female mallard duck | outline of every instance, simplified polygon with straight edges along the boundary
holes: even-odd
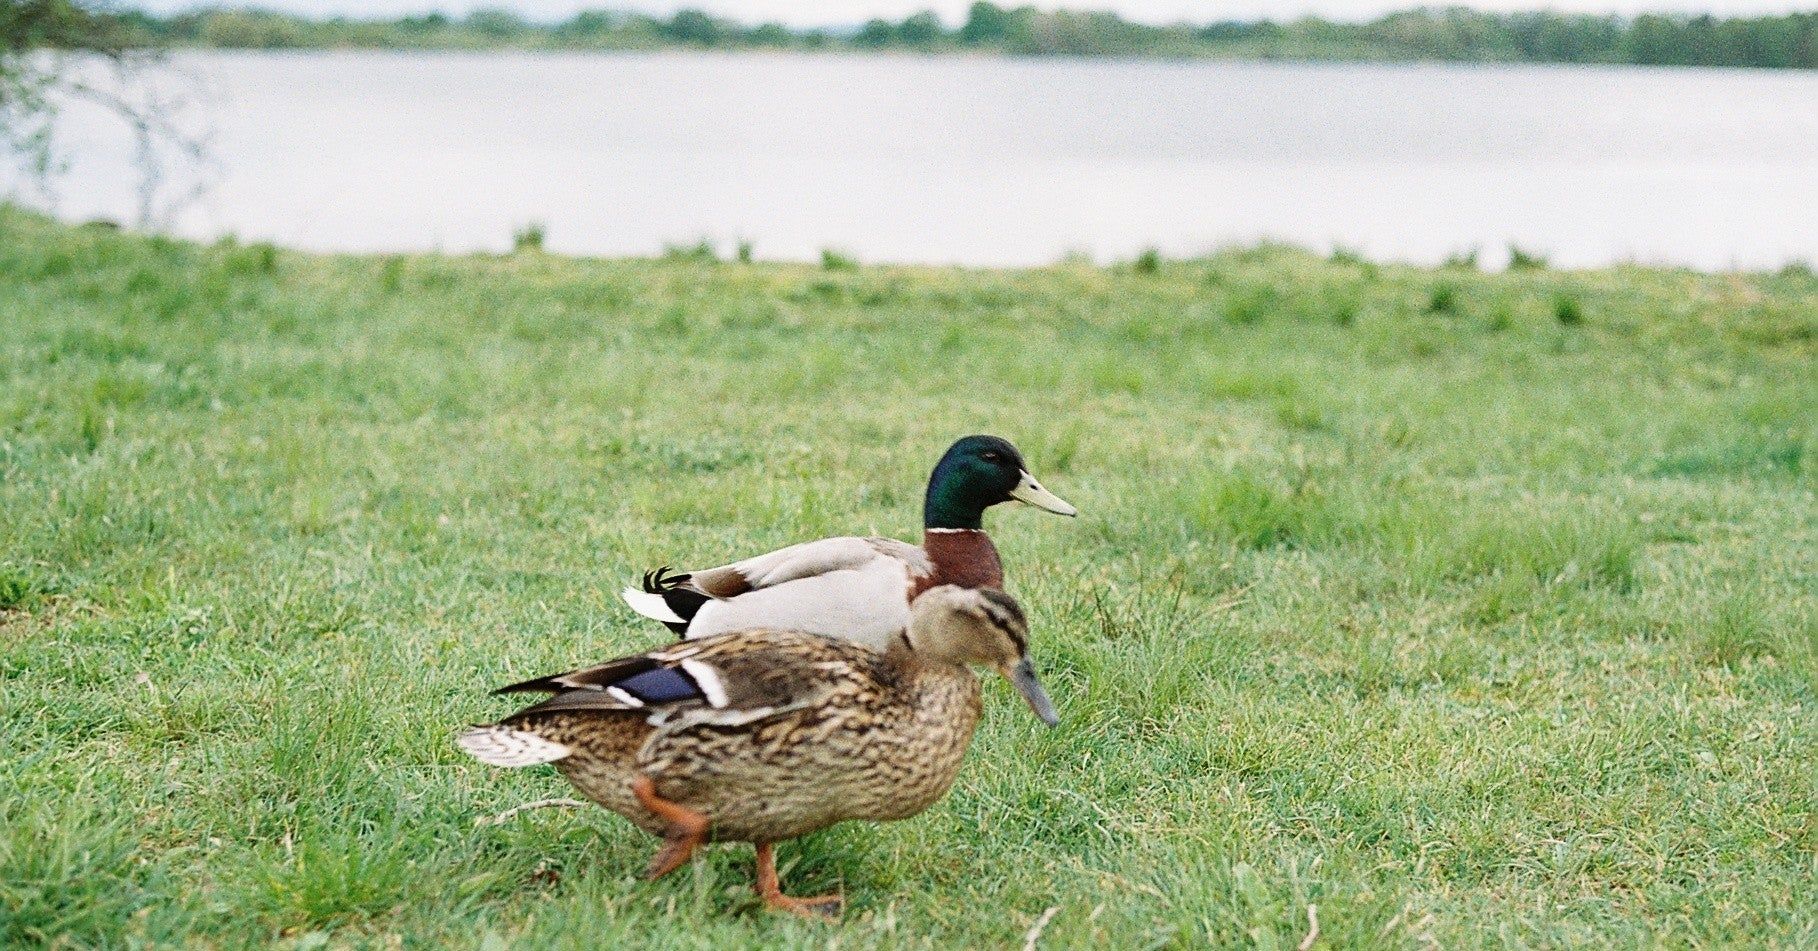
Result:
[[[925,496],[923,545],[918,547],[890,538],[838,537],[803,543],[724,566],[670,575],[664,569],[645,575],[643,591],[627,587],[623,597],[634,610],[691,639],[757,627],[796,630],[851,640],[882,651],[907,622],[909,603],[923,591],[945,583],[971,588],[1003,588],[1002,566],[996,548],[981,526],[984,509],[1015,499],[1059,515],[1076,516],[1075,508],[1041,486],[1030,474],[1017,449],[1003,438],[975,435],[955,441],[932,471]]]
[[[753,842],[758,854],[757,890],[767,905],[805,915],[838,915],[840,896],[799,899],[782,894],[776,878],[773,845],[846,820],[896,820],[914,816],[941,798],[951,785],[981,713],[980,687],[968,664],[993,668],[1009,679],[1044,723],[1059,722],[1026,654],[1027,622],[1018,602],[999,591],[946,585],[930,589],[914,601],[909,622],[883,654],[852,643],[803,633],[765,629],[731,632],[504,688],[497,692],[547,691],[556,695],[492,725],[475,727],[457,740],[466,751],[487,764],[515,767],[551,762],[582,794],[665,840],[646,872],[655,879],[684,864],[698,846],[711,840]]]

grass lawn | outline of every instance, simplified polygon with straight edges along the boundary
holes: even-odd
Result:
[[[1013,947],[1049,907],[1043,948],[1296,947],[1316,903],[1325,947],[1806,946],[1818,940],[1818,286],[1808,270],[1745,276],[1628,267],[1596,272],[1427,270],[1260,247],[1199,260],[1009,271],[515,257],[316,257],[254,245],[202,246],[71,227],[0,208],[0,945],[285,947]],[[731,845],[654,885],[635,878],[655,843],[603,810],[539,810],[483,827],[475,819],[570,790],[549,768],[504,772],[469,761],[450,742],[456,729],[515,708],[488,688],[662,642],[667,633],[621,606],[616,589],[655,565],[699,566],[833,533],[917,537],[925,473],[953,437],[976,430],[1013,438],[1046,485],[1082,509],[1077,522],[1006,506],[986,518],[1032,618],[1034,653],[1065,722],[1046,732],[1002,682],[988,683],[985,722],[952,795],[914,821],[842,826],[781,849],[787,885],[801,895],[844,888],[851,907],[838,928],[767,915],[750,895],[750,848]]]

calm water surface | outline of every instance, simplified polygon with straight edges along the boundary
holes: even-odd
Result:
[[[1576,266],[1631,259],[1722,268],[1818,259],[1818,74],[1512,66],[1336,65],[662,53],[605,55],[312,53],[181,55],[177,59],[206,88],[220,180],[174,221],[178,232],[205,237],[225,233],[326,250],[504,249],[515,226],[545,221],[552,250],[593,255],[651,254],[667,243],[751,239],[759,257],[810,258],[832,246],[871,260],[1016,264],[1049,262],[1070,251],[1120,259],[1149,244],[1181,256],[1267,236],[1325,248],[1337,242],[1379,257],[1429,261],[1477,245],[1493,260],[1510,241]],[[134,205],[129,145],[103,118],[78,111],[70,130],[75,161],[57,188],[59,215],[130,219]]]

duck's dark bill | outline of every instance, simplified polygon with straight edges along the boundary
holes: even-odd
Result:
[[[1074,506],[1045,489],[1026,470],[1021,472],[1020,482],[1010,493],[1011,498],[1015,499],[1052,513],[1068,516],[1077,516],[1077,511]]]
[[[1059,717],[1044,689],[1040,683],[1029,659],[1024,657],[1012,670],[1009,678],[1011,682],[1028,703],[1034,713],[1046,724],[1051,727],[1058,724]]]

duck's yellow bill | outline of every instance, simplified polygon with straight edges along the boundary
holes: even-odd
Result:
[[[1077,515],[1077,509],[1073,506],[1044,488],[1024,469],[1019,484],[1010,493],[1009,497],[1049,512],[1070,517]]]

